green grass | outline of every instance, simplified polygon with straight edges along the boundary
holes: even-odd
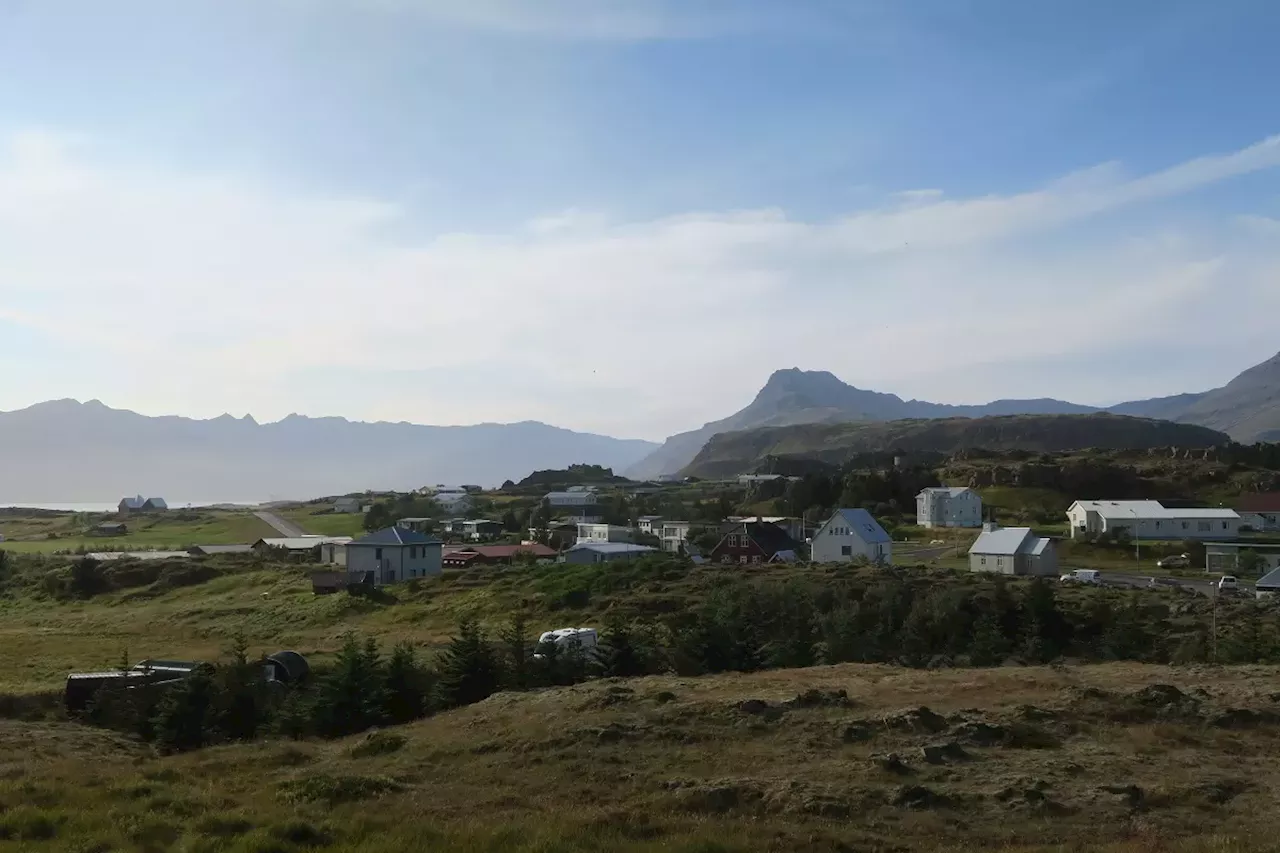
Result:
[[[304,506],[276,511],[280,516],[295,523],[308,533],[329,536],[347,536],[358,537],[364,534],[363,524],[364,516],[358,513],[333,513],[327,506],[321,507]]]
[[[248,511],[214,510],[174,510],[163,514],[134,516],[122,519],[105,515],[64,514],[51,518],[37,516],[0,518],[0,531],[6,538],[0,547],[18,553],[41,553],[72,552],[82,549],[93,551],[148,550],[183,550],[196,544],[250,544],[260,538],[276,535],[275,531]],[[123,521],[128,527],[128,534],[120,536],[104,536],[88,535],[86,530],[103,521]]]

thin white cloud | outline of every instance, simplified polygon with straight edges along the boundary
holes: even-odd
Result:
[[[1220,290],[1257,309],[1232,319],[1233,338],[1262,335],[1280,305],[1273,278],[1280,247],[1253,229],[1194,237],[1163,222],[1157,208],[1124,236],[1085,239],[1067,227],[1091,216],[1188,192],[1222,179],[1280,165],[1275,138],[1233,154],[1203,158],[1151,175],[1126,179],[1116,167],[1095,168],[1028,193],[959,200],[928,193],[825,222],[797,221],[776,210],[689,213],[645,222],[617,223],[587,210],[548,215],[509,235],[459,234],[410,239],[404,212],[373,199],[303,197],[229,178],[137,171],[102,163],[87,145],[67,146],[50,134],[25,134],[0,147],[0,319],[33,329],[85,365],[72,374],[31,362],[46,396],[92,396],[149,412],[252,412],[264,420],[295,411],[448,423],[535,418],[578,428],[657,438],[723,416],[744,403],[773,368],[795,365],[831,371],[865,387],[951,402],[1046,394],[1092,399],[1121,396],[1124,382],[1139,392],[1140,377],[1051,371],[1036,387],[1008,385],[997,368],[1031,358],[1075,356],[1117,346],[1155,346],[1181,335],[1205,335],[1201,319],[1219,312]],[[0,409],[30,403],[0,391]]]

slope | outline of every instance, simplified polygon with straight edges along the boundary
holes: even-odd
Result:
[[[1247,442],[1266,440],[1280,440],[1280,353],[1270,359],[1243,372],[1225,386],[1198,396],[1174,418],[1178,421],[1203,425],[1226,432],[1238,441]]]
[[[920,419],[870,423],[814,424],[754,429],[715,435],[682,472],[689,476],[726,477],[762,467],[770,457],[805,458],[838,465],[856,454],[889,451],[952,453],[965,449],[1012,450],[1047,452],[1086,449],[1138,449],[1156,447],[1208,447],[1229,442],[1228,436],[1199,426],[1100,413],[1087,415],[1028,415],[979,418]]]
[[[494,484],[538,470],[588,462],[618,468],[632,463],[655,447],[652,443],[579,433],[534,422],[447,427],[394,423],[361,423],[339,418],[312,418],[294,415],[268,425],[226,416],[210,420],[148,416],[110,408],[97,401],[60,400],[0,415],[0,502],[112,501],[141,491],[179,501],[239,501],[335,494],[371,488],[407,489],[438,482]]]
[[[794,368],[774,372],[750,405],[727,418],[707,424],[699,429],[669,437],[663,445],[623,473],[636,480],[676,472],[689,464],[708,441],[718,433],[764,427],[859,421],[885,421],[915,418],[979,417],[993,415],[1036,414],[1081,414],[1098,410],[1053,399],[999,400],[981,405],[950,405],[902,399],[896,395],[860,389],[845,383],[827,371],[804,371]]]

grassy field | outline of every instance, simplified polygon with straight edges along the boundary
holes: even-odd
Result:
[[[365,533],[363,527],[364,515],[359,513],[333,513],[327,504],[322,506],[306,505],[278,510],[280,516],[295,523],[308,533],[329,536],[346,536],[359,537]]]
[[[109,550],[183,550],[195,544],[249,544],[260,538],[276,535],[275,531],[247,510],[174,510],[164,514],[134,516],[122,519],[114,515],[66,513],[50,514],[36,512],[0,515],[0,533],[6,537],[0,547],[18,553],[44,553]],[[87,530],[104,521],[123,521],[128,527],[128,534],[120,536],[104,536],[88,535]]]
[[[1249,853],[1274,850],[1277,724],[1274,668],[1186,669],[1116,664],[1085,667],[923,671],[853,665],[691,679],[666,677],[605,681],[526,694],[506,694],[414,724],[335,742],[274,742],[224,746],[167,758],[111,733],[62,722],[0,721],[0,845],[22,850],[261,851],[591,851],[734,853],[741,851],[924,851]]]

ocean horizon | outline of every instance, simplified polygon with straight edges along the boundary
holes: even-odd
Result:
[[[61,502],[0,500],[0,509],[31,509],[68,512],[103,513],[113,513],[117,511],[119,502]],[[204,500],[200,501],[167,501],[170,510],[219,506],[233,506],[254,507],[271,502],[266,500]]]

